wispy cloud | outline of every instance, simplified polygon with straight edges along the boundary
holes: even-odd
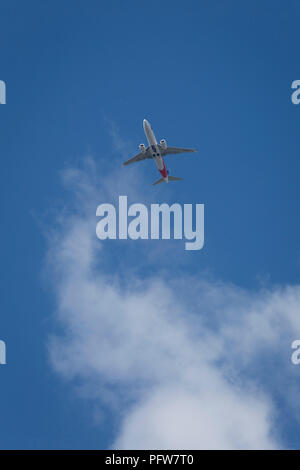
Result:
[[[107,243],[98,241],[95,234],[95,211],[99,202],[110,201],[118,196],[120,187],[123,194],[141,195],[131,182],[129,173],[126,182],[119,172],[110,172],[98,180],[99,168],[90,158],[83,169],[70,169],[63,173],[64,182],[71,192],[72,203],[50,239],[48,257],[48,268],[53,284],[57,304],[56,319],[62,329],[62,333],[51,338],[49,352],[54,369],[69,379],[77,379],[88,387],[96,387],[96,400],[119,411],[119,429],[111,447],[124,448],[236,448],[274,448],[281,447],[278,396],[287,409],[299,410],[294,395],[296,380],[289,359],[290,342],[300,330],[298,307],[300,299],[300,286],[294,286],[249,292],[234,285],[182,275],[171,268],[162,274],[158,268],[141,277],[136,271],[143,268],[144,258],[140,250],[133,258],[126,244],[115,241]],[[290,383],[289,394],[285,393],[283,381],[284,376]],[[124,262],[129,266],[124,276]],[[116,248],[123,258],[114,255]]]

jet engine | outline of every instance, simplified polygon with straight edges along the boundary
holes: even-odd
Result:
[[[165,139],[161,139],[163,140],[160,140],[160,144],[163,150],[166,150],[167,148],[167,143]]]
[[[146,148],[144,144],[140,144],[139,147],[140,150],[143,155],[146,151]]]

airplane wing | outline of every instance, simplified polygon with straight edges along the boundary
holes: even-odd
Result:
[[[169,147],[169,145],[166,149],[162,149],[160,146],[162,156],[168,155],[171,154],[178,154],[183,153],[196,152],[196,150],[195,149],[191,149],[174,147]]]
[[[123,166],[125,166],[132,163],[144,160],[145,159],[152,158],[152,157],[148,151],[148,148],[145,153],[140,153],[131,158],[123,163]]]

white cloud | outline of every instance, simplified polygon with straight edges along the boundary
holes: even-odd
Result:
[[[270,432],[269,426],[270,414],[269,406],[263,398],[254,397],[250,394],[238,392],[212,370],[204,374],[202,370],[197,373],[205,376],[205,381],[194,385],[192,391],[186,382],[182,382],[180,386],[173,384],[168,387],[159,386],[127,415],[115,444],[116,448],[161,449],[246,449],[272,448],[276,445],[269,436]]]
[[[118,271],[119,263],[114,254],[115,245],[100,242],[95,235],[95,211],[99,202],[110,202],[113,181],[119,187],[117,172],[106,181],[104,189],[98,190],[99,181],[92,177],[96,169],[90,159],[89,170],[70,170],[64,173],[64,179],[74,195],[74,208],[65,212],[61,223],[50,240],[48,262],[57,300],[56,317],[63,329],[62,335],[52,337],[49,349],[52,364],[56,371],[69,378],[76,378],[91,388],[96,382],[97,398],[116,407],[122,419],[113,447],[122,448],[179,448],[266,449],[279,447],[280,424],[272,390],[283,389],[282,379],[290,373],[289,354],[290,341],[300,330],[298,307],[300,299],[300,287],[278,288],[268,291],[250,292],[224,283],[177,276],[172,270],[142,279],[129,268],[125,279]],[[261,372],[265,359],[274,355],[282,369],[276,375],[273,361]],[[132,261],[141,268],[144,258],[138,254]],[[291,386],[289,396],[293,398],[286,406],[296,406]],[[129,179],[126,189],[132,194],[132,185]],[[127,260],[125,243],[122,247],[122,254]]]

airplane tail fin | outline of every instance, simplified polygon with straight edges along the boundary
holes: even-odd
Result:
[[[155,185],[165,182],[172,181],[176,181],[183,180],[183,178],[175,177],[168,175],[168,181],[164,181],[166,180],[163,178],[161,178],[154,183],[152,184]]]

